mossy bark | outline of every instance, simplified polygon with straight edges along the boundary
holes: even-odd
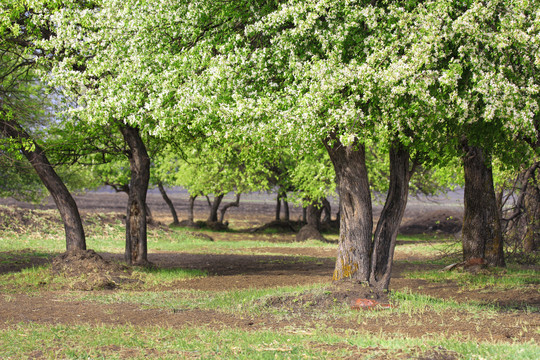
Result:
[[[356,142],[346,147],[332,134],[325,142],[325,146],[335,169],[337,187],[340,198],[340,232],[336,264],[333,276],[333,281],[348,279],[364,282],[369,281],[370,269],[370,257],[372,246],[372,231],[373,225],[371,196],[365,159],[365,145]]]

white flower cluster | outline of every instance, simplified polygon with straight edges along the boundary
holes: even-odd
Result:
[[[48,81],[60,87],[80,105],[72,111],[81,119],[97,124],[120,120],[141,127],[156,136],[193,133],[239,139],[256,136],[261,142],[283,142],[300,151],[309,151],[331,132],[336,132],[344,145],[375,138],[381,143],[400,137],[404,143],[422,149],[438,142],[444,145],[449,136],[471,131],[471,124],[481,124],[482,137],[515,142],[516,138],[535,137],[539,125],[540,5],[537,0],[507,0],[471,1],[469,6],[451,0],[431,0],[412,5],[405,1],[386,2],[373,6],[369,0],[291,0],[276,6],[246,7],[245,2],[184,1],[172,0],[138,1],[103,0],[95,10],[79,10],[75,7],[42,16],[55,23],[56,36],[39,45],[55,54],[52,71],[46,74]]]

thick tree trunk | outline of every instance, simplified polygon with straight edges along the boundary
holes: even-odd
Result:
[[[378,222],[374,236],[370,280],[370,285],[380,291],[388,289],[390,281],[394,251],[399,227],[406,207],[408,197],[409,183],[411,172],[409,169],[409,153],[397,144],[393,144],[390,149],[390,168],[389,189],[385,203]]]
[[[51,195],[61,216],[64,225],[66,241],[66,250],[69,251],[77,249],[82,250],[86,250],[85,234],[77,205],[69,191],[48,160],[43,150],[33,140],[29,134],[16,123],[0,120],[0,126],[3,134],[13,139],[24,142],[26,144],[21,146],[21,151],[31,164],[41,180]],[[31,151],[29,145],[33,145]]]
[[[325,146],[335,169],[338,192],[341,200],[340,211],[340,233],[336,265],[333,276],[333,280],[350,279],[365,282],[369,280],[370,270],[370,257],[372,245],[371,241],[373,225],[371,196],[365,159],[365,146],[356,142],[349,146],[345,146],[339,142],[336,136],[331,136],[325,142]]]
[[[238,207],[241,195],[242,194],[236,194],[236,198],[234,202],[231,202],[223,206],[221,210],[220,211],[219,223],[223,223],[224,217],[227,210],[232,207]]]
[[[189,200],[188,220],[189,221],[192,223],[194,222],[194,204],[197,197],[197,196],[190,195]]]
[[[125,125],[120,129],[125,141],[129,148],[129,158],[131,173],[130,187],[127,210],[126,227],[126,239],[125,260],[128,264],[145,266],[149,264],[147,257],[147,215],[146,198],[150,175],[150,160],[145,146],[140,135],[138,128]]]
[[[503,247],[503,243],[500,218],[497,206],[490,160],[485,156],[482,148],[475,146],[470,146],[465,139],[461,144],[464,152],[463,162],[465,179],[464,200],[464,216],[462,232],[463,256],[465,261],[476,258],[484,259],[489,266],[505,266]]]
[[[278,191],[276,202],[275,219],[277,221],[281,220],[280,219],[281,207],[281,196]]]
[[[170,211],[173,218],[173,222],[174,226],[179,224],[179,220],[174,206],[171,200],[168,196],[162,182],[158,181],[157,185],[160,192],[164,200],[168,206]]]
[[[214,196],[214,200],[211,204],[210,212],[209,216],[207,220],[208,223],[214,223],[218,222],[218,210],[224,196],[224,194],[220,194],[222,195],[218,195]]]

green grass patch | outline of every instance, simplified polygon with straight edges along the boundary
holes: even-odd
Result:
[[[0,288],[5,292],[32,292],[46,290],[73,289],[78,282],[84,282],[89,274],[85,274],[75,277],[68,277],[52,274],[50,265],[26,268],[18,272],[5,274],[0,274]],[[140,281],[132,283],[122,283],[120,286],[125,289],[133,289],[142,290],[151,289],[157,286],[164,286],[171,285],[178,281],[189,279],[205,277],[207,272],[195,269],[182,269],[178,268],[170,269],[156,269],[134,268],[130,278]]]
[[[157,286],[171,284],[178,281],[189,279],[200,278],[208,276],[206,271],[195,269],[188,269],[174,268],[170,269],[150,268],[133,268],[133,275],[144,282],[143,288],[150,286]]]
[[[38,267],[32,267],[23,269],[19,272],[8,274],[4,274],[0,275],[0,288],[2,288],[3,292],[25,292],[38,291],[51,288],[56,289],[69,285],[65,278],[61,277],[54,277],[50,270],[50,266],[40,266]]]
[[[5,359],[14,359],[38,357],[48,359],[144,359],[149,357],[163,359],[193,358],[214,359],[318,359],[351,357],[360,358],[393,358],[397,356],[409,358],[417,358],[437,354],[453,355],[453,357],[471,359],[537,359],[540,354],[540,348],[534,343],[511,344],[507,343],[487,343],[440,337],[410,338],[402,335],[384,334],[371,334],[360,331],[339,332],[329,328],[299,329],[289,327],[279,331],[262,330],[252,331],[226,328],[219,330],[202,327],[188,327],[181,329],[157,327],[112,326],[58,325],[19,324],[0,331],[0,356]]]
[[[149,249],[153,250],[172,251],[203,254],[207,253],[218,254],[234,253],[253,254],[252,248],[276,248],[280,247],[291,248],[308,248],[315,247],[336,248],[335,244],[328,244],[315,240],[310,240],[302,243],[292,242],[288,243],[284,242],[278,242],[266,241],[262,239],[245,240],[247,234],[236,234],[227,239],[217,240],[213,242],[208,240],[199,238],[181,230],[177,230],[164,234],[160,237],[149,237],[148,243]]]
[[[453,281],[464,288],[472,290],[480,289],[488,287],[495,289],[520,289],[538,285],[540,282],[539,272],[532,269],[523,269],[514,265],[510,265],[506,268],[488,268],[477,274],[473,274],[465,270],[459,269],[448,271],[433,270],[429,271],[411,271],[404,274],[406,277],[414,279],[422,279],[434,282],[440,282]]]
[[[419,315],[425,312],[430,311],[436,312],[455,311],[466,312],[473,316],[481,316],[485,318],[489,318],[495,316],[497,313],[497,309],[495,305],[481,303],[473,301],[469,301],[465,303],[456,301],[451,299],[442,299],[426,295],[419,294],[406,290],[404,291],[392,291],[390,296],[391,298],[391,302],[399,305],[391,311],[398,313],[403,313],[411,315]]]
[[[277,242],[258,237],[251,239],[248,238],[254,235],[234,233],[212,242],[206,239],[200,238],[183,229],[164,230],[155,228],[148,230],[148,251],[169,251],[193,253],[208,253],[219,254],[234,253],[253,254],[252,248],[265,247],[308,248],[313,247],[336,248],[336,244],[329,244],[314,240],[299,243],[295,242]],[[38,232],[26,232],[22,233],[12,232],[2,232],[2,239],[0,243],[0,252],[16,251],[30,248],[37,252],[52,252],[56,253],[65,251],[65,236],[61,228],[57,231],[45,234]],[[124,253],[125,247],[125,227],[121,224],[104,223],[100,225],[92,225],[85,228],[87,232],[87,248],[93,249],[98,252]]]
[[[51,253],[41,251],[37,251],[30,249],[23,249],[19,250],[0,252],[0,263],[5,264],[13,264],[13,265],[22,263],[30,261],[34,258],[42,258],[46,259],[52,255]]]

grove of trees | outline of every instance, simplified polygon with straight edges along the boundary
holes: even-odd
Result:
[[[280,187],[282,197],[288,192],[308,206],[320,203],[335,188],[340,201],[340,236],[334,279],[365,282],[379,290],[388,289],[397,234],[411,189],[426,186],[443,191],[449,182],[462,180],[465,191],[462,239],[464,260],[481,259],[491,266],[505,266],[501,201],[495,192],[494,165],[513,178],[522,168],[533,169],[521,177],[521,192],[537,190],[536,179],[540,138],[540,2],[535,0],[399,1],[353,0],[233,0],[224,2],[171,0],[19,1],[4,1],[0,15],[0,123],[3,139],[2,152],[25,155],[56,202],[66,225],[67,248],[85,248],[84,233],[75,204],[46,156],[71,158],[72,164],[105,161],[105,146],[114,138],[121,156],[127,156],[129,171],[125,260],[130,264],[147,264],[146,225],[146,193],[150,183],[185,186],[193,197],[213,194],[216,207],[207,220],[223,222],[215,213],[223,195]],[[49,125],[39,125],[38,119],[46,117],[30,106],[40,98],[34,87],[58,90],[67,110],[52,117]],[[372,190],[386,191],[383,210],[376,225],[373,221]],[[539,201],[537,193],[529,192],[526,201]]]

